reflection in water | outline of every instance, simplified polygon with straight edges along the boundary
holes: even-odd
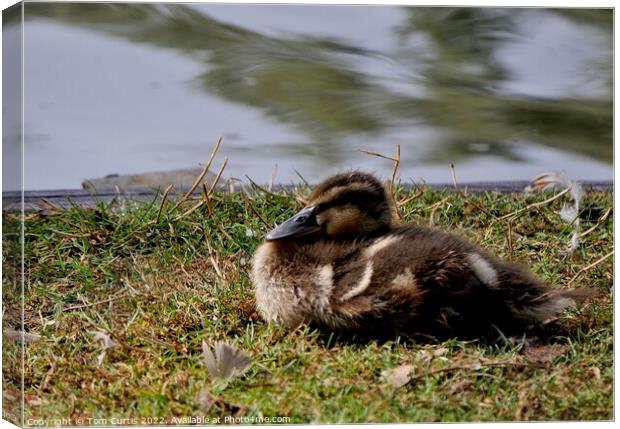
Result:
[[[447,181],[447,163],[470,166],[461,170],[460,180],[528,179],[533,172],[524,167],[537,158],[536,171],[570,158],[576,168],[568,173],[579,178],[611,178],[612,138],[612,10],[280,6],[111,4],[61,4],[27,3],[26,8],[26,87],[30,76],[33,90],[26,95],[26,139],[30,136],[32,152],[30,188],[77,186],[84,177],[65,178],[63,183],[36,177],[36,156],[52,143],[59,157],[73,156],[77,162],[96,163],[73,147],[71,155],[60,155],[69,139],[86,146],[95,139],[100,147],[122,139],[127,162],[120,161],[116,152],[100,175],[197,166],[196,161],[209,155],[203,141],[212,141],[224,126],[225,144],[233,161],[227,173],[240,177],[247,173],[263,181],[278,162],[281,181],[297,180],[293,167],[313,181],[344,165],[372,165],[377,172],[390,165],[377,165],[354,151],[362,147],[390,154],[400,142],[404,158],[403,177],[422,177],[428,181]],[[226,110],[220,122],[200,130],[182,125],[171,108],[168,118],[153,117],[168,129],[165,140],[157,123],[145,128],[140,115],[122,102],[107,106],[105,93],[93,100],[73,98],[73,105],[62,105],[63,98],[47,99],[41,95],[51,84],[70,92],[74,80],[54,69],[55,63],[45,73],[28,70],[28,54],[34,69],[40,50],[49,50],[44,35],[68,30],[96,34],[116,43],[97,53],[100,68],[119,71],[115,85],[124,86],[123,72],[141,70],[145,82],[153,69],[169,70],[167,77],[148,82],[149,92],[162,91],[173,81],[194,94],[184,96],[191,107],[199,89],[204,107],[183,113],[185,121],[199,122]],[[127,44],[145,54],[164,48],[172,64],[150,64],[134,54],[133,63],[114,63]],[[309,10],[333,17],[318,30],[296,33],[297,24],[314,15]],[[364,28],[354,26],[357,19],[376,19],[373,25],[383,30],[370,41],[364,40]],[[107,115],[124,115],[112,133],[93,135]],[[79,64],[78,52],[89,42],[85,35],[82,46],[73,45],[75,56],[65,62]],[[163,153],[173,147],[187,155],[175,161]],[[52,131],[53,126],[83,131],[73,134]],[[56,113],[66,114],[53,125],[44,122]],[[181,83],[175,70],[185,70]],[[514,172],[507,174],[504,165],[512,165]],[[60,54],[50,60],[61,62]],[[494,171],[490,165],[503,165]],[[244,20],[249,15],[258,19]]]

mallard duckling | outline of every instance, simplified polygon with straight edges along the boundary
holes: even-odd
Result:
[[[315,188],[304,209],[268,233],[253,257],[252,277],[258,310],[266,321],[293,327],[304,322],[327,330],[374,335],[426,335],[454,337],[470,337],[524,330],[532,325],[546,320],[590,294],[590,289],[562,290],[550,288],[525,268],[498,260],[477,246],[457,236],[435,229],[412,224],[399,226],[392,223],[391,199],[381,183],[371,175],[360,172],[350,172],[329,178]]]

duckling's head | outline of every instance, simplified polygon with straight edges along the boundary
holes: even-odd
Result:
[[[379,180],[370,174],[355,171],[336,175],[329,178],[317,186],[311,195],[305,208],[267,234],[266,239],[270,241],[285,239],[292,239],[309,236],[320,236],[328,238],[349,239],[360,238],[379,235],[388,231],[391,223],[391,216],[390,201],[385,189]]]

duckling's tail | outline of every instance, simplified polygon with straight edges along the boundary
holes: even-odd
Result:
[[[559,290],[552,290],[529,300],[526,305],[516,311],[518,317],[528,319],[533,319],[539,322],[544,322],[554,318],[563,310],[574,306],[578,303],[582,303],[601,294],[597,289],[589,288],[579,288],[581,289]]]

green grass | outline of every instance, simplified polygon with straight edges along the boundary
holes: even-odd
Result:
[[[353,343],[303,327],[290,333],[261,321],[255,309],[252,286],[248,276],[252,254],[266,230],[301,207],[294,194],[257,192],[251,196],[214,194],[211,198],[212,215],[205,206],[182,216],[196,201],[189,201],[173,212],[168,204],[156,223],[159,202],[77,208],[43,214],[25,215],[25,274],[24,321],[29,333],[41,336],[39,340],[25,345],[25,419],[44,419],[42,424],[54,425],[54,419],[71,419],[71,424],[115,424],[111,419],[137,419],[126,423],[172,423],[172,417],[208,416],[223,421],[225,416],[290,417],[289,423],[557,420],[612,420],[613,355],[612,257],[581,273],[571,286],[591,286],[604,291],[601,297],[576,310],[563,313],[548,338],[536,347],[515,340],[492,343],[453,341],[408,344],[397,338],[388,342]],[[402,207],[405,220],[429,224],[458,232],[505,259],[524,262],[549,283],[564,289],[577,273],[613,250],[611,216],[583,238],[581,246],[573,255],[562,254],[573,230],[557,216],[561,201],[524,211],[509,222],[497,218],[548,196],[501,195],[494,193],[467,196],[428,190]],[[19,326],[19,218],[3,212],[4,329]],[[201,341],[211,344],[224,339],[252,357],[252,364],[244,375],[227,383],[212,383],[202,361]],[[12,339],[4,337],[4,416],[18,412],[20,377],[20,346]],[[613,202],[609,192],[586,195],[582,205],[599,210],[591,219],[582,221],[582,230],[589,229]],[[413,365],[415,381],[398,389],[386,381],[383,372],[404,364]],[[107,351],[101,365],[96,364],[102,344],[92,341],[96,331],[106,332],[120,345]],[[201,401],[201,391],[206,388],[221,400],[207,409]],[[398,200],[403,201],[415,192],[399,189]]]

